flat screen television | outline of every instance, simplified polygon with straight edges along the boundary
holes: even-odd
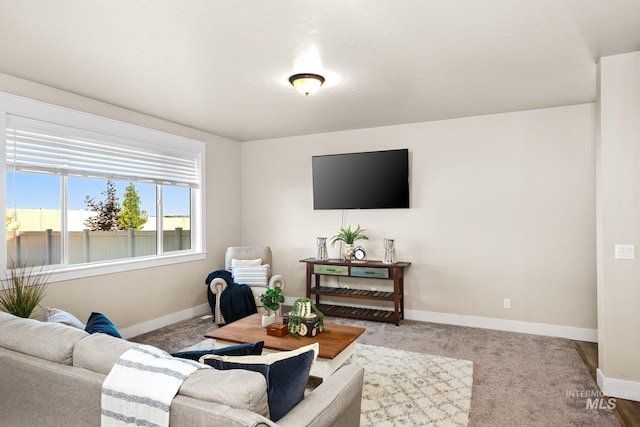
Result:
[[[333,209],[380,209],[409,208],[409,158],[408,149],[391,150],[312,156],[313,189],[314,210]]]

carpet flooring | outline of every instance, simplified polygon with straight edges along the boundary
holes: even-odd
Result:
[[[621,425],[610,409],[599,409],[589,405],[589,396],[597,395],[599,390],[585,365],[570,341],[566,339],[473,328],[404,320],[398,328],[394,324],[328,317],[324,321],[363,327],[368,330],[359,338],[359,343],[471,361],[473,365],[473,391],[469,416],[469,426],[600,426],[604,427]],[[215,327],[210,316],[177,323],[136,337],[130,341],[154,345],[171,353],[203,340],[203,334],[208,330]]]

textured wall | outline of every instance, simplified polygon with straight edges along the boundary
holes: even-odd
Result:
[[[640,52],[601,58],[600,64],[600,113],[598,151],[598,251],[598,311],[599,369],[606,377],[636,382],[636,392],[634,400],[640,400],[640,314],[638,307],[640,302],[640,251],[640,150],[640,60]],[[635,244],[635,260],[621,260],[614,257],[616,244]]]
[[[364,243],[371,259],[382,259],[382,238],[396,238],[398,259],[412,262],[405,280],[406,309],[596,329],[596,317],[594,113],[594,104],[573,106],[432,122],[241,143],[242,183],[242,241],[248,244],[270,244],[274,249],[274,265],[288,280],[286,296],[304,296],[305,270],[299,259],[316,256],[315,237],[334,235],[341,224],[359,224],[368,230],[370,241]],[[407,147],[410,151],[411,210],[389,210],[314,211],[312,201],[311,155],[390,149]],[[503,309],[503,298],[511,298],[512,310]],[[329,256],[338,257],[338,248],[329,247]],[[373,286],[370,282],[362,281],[362,286]],[[383,287],[383,280],[373,285]]]

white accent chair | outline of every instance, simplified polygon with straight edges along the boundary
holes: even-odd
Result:
[[[231,247],[227,248],[225,256],[225,270],[232,272],[232,260],[250,260],[261,259],[263,265],[268,264],[270,268],[267,273],[268,285],[264,286],[249,285],[255,298],[257,308],[259,313],[266,313],[266,311],[262,306],[259,296],[264,293],[269,288],[280,287],[283,291],[286,283],[283,276],[279,275],[272,275],[273,267],[272,253],[270,247],[266,246],[254,246],[252,247]],[[211,291],[216,297],[216,307],[214,315],[215,324],[222,325],[226,323],[220,309],[220,296],[227,286],[226,280],[220,278],[214,278],[209,285]],[[280,315],[280,309],[276,315]],[[234,277],[234,282],[241,283],[236,281]]]

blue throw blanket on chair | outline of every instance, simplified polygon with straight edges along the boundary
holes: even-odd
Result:
[[[257,312],[254,296],[249,286],[245,284],[238,284],[234,282],[231,272],[224,270],[218,270],[209,274],[205,281],[208,291],[208,299],[213,313],[215,314],[215,309],[216,299],[209,286],[212,280],[216,278],[221,278],[225,280],[227,284],[227,288],[225,289],[220,297],[220,310],[224,319],[227,324],[240,319]]]

